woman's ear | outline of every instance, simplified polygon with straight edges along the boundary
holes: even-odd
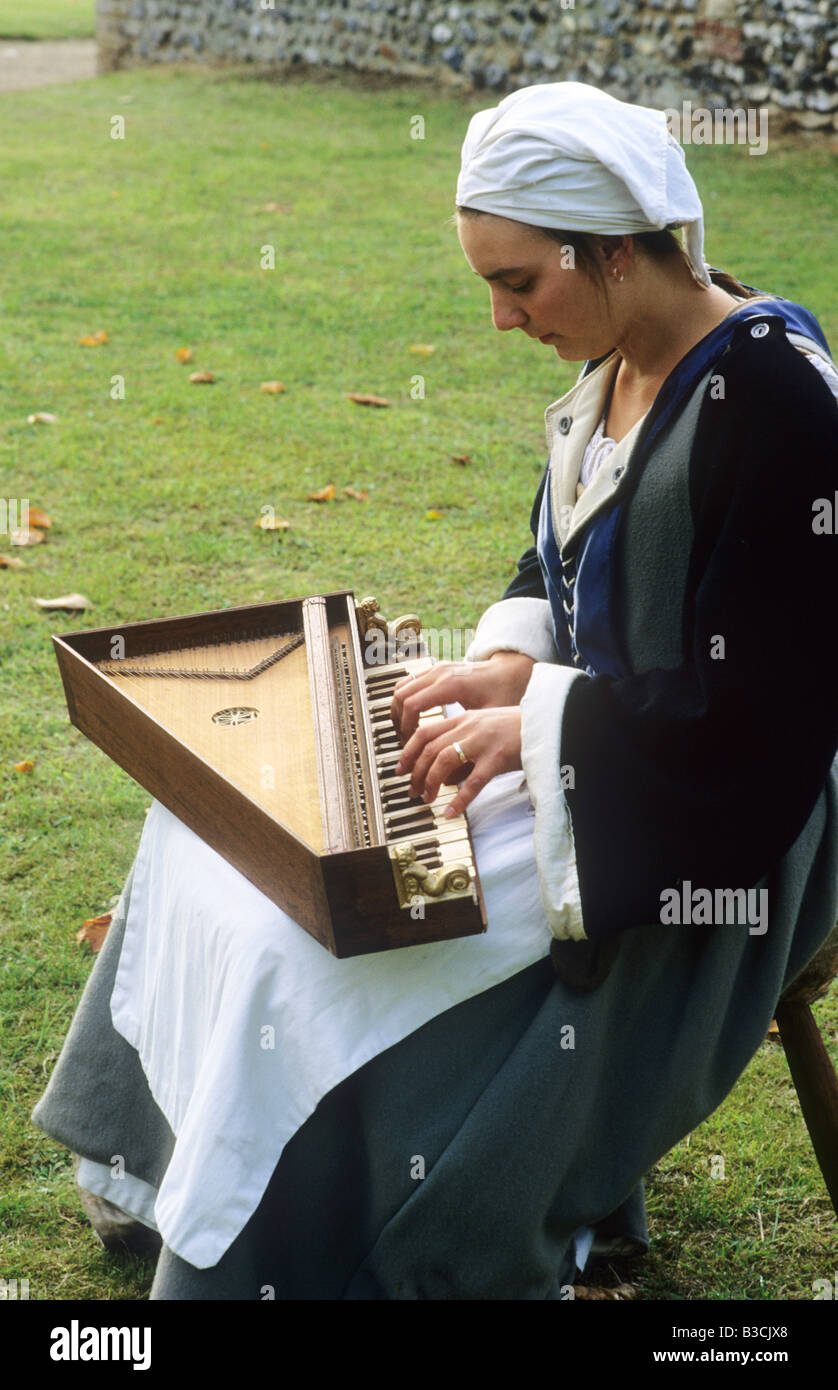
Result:
[[[634,254],[634,243],[631,235],[612,236],[603,236],[598,239],[598,249],[602,259],[602,267],[605,275],[623,276]]]

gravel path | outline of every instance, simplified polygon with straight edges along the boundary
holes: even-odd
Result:
[[[51,41],[0,40],[0,92],[29,89],[51,84],[70,82],[96,76],[96,40],[75,40]]]

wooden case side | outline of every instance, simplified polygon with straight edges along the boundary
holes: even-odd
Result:
[[[187,647],[212,642],[217,639],[234,640],[253,631],[269,631],[273,629],[302,632],[302,600],[288,600],[235,608],[223,609],[129,623],[114,623],[108,627],[83,629],[58,635],[60,640],[91,662],[113,658],[112,639],[120,637],[126,640],[121,656],[134,657],[177,646]]]
[[[334,936],[319,856],[172,735],[60,637],[53,638],[72,723],[150,793],[329,950],[335,952]]]
[[[331,662],[325,597],[316,596],[303,600],[303,616],[315,733],[315,745],[323,829],[323,853],[342,850],[353,843],[347,791],[343,781],[344,767],[340,749],[338,719],[333,667]]]
[[[397,901],[392,864],[386,845],[329,855],[321,861],[334,931],[334,955],[343,958],[414,945],[425,944],[479,934],[487,930],[482,900],[477,902],[470,896],[427,905],[423,916],[412,917],[409,909],[400,908]]]

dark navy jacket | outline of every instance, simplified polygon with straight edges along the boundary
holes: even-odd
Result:
[[[574,833],[585,929],[592,941],[659,918],[662,891],[685,880],[707,888],[747,888],[764,879],[786,854],[808,820],[829,774],[838,747],[838,536],[817,534],[812,526],[816,499],[834,497],[838,505],[838,413],[829,386],[787,337],[787,330],[829,349],[815,318],[788,300],[747,301],[687,354],[666,379],[636,439],[625,481],[570,545],[560,552],[551,528],[519,560],[518,572],[503,597],[531,596],[550,599],[559,662],[578,666],[591,678],[574,681],[564,709],[561,762],[574,768],[574,787],[566,792]],[[673,547],[672,587],[660,583],[660,557],[648,565],[636,537],[646,536],[656,488],[668,492],[674,479],[654,466],[663,443],[678,433],[682,412],[703,379],[720,372],[726,385],[722,400],[705,393],[694,427],[674,455],[685,470],[690,513],[676,527],[678,534],[657,539]],[[654,615],[657,602],[675,614],[678,627],[676,660],[659,665],[632,619],[638,612]],[[542,504],[550,508],[545,472],[532,513],[533,536],[537,540]],[[713,638],[724,637],[723,660]],[[647,529],[638,527],[642,501]]]

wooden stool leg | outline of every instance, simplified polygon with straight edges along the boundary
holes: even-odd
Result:
[[[801,1001],[787,1001],[778,1005],[776,1019],[791,1075],[795,1085],[814,1151],[835,1210],[838,1215],[838,1080],[809,1005]]]

